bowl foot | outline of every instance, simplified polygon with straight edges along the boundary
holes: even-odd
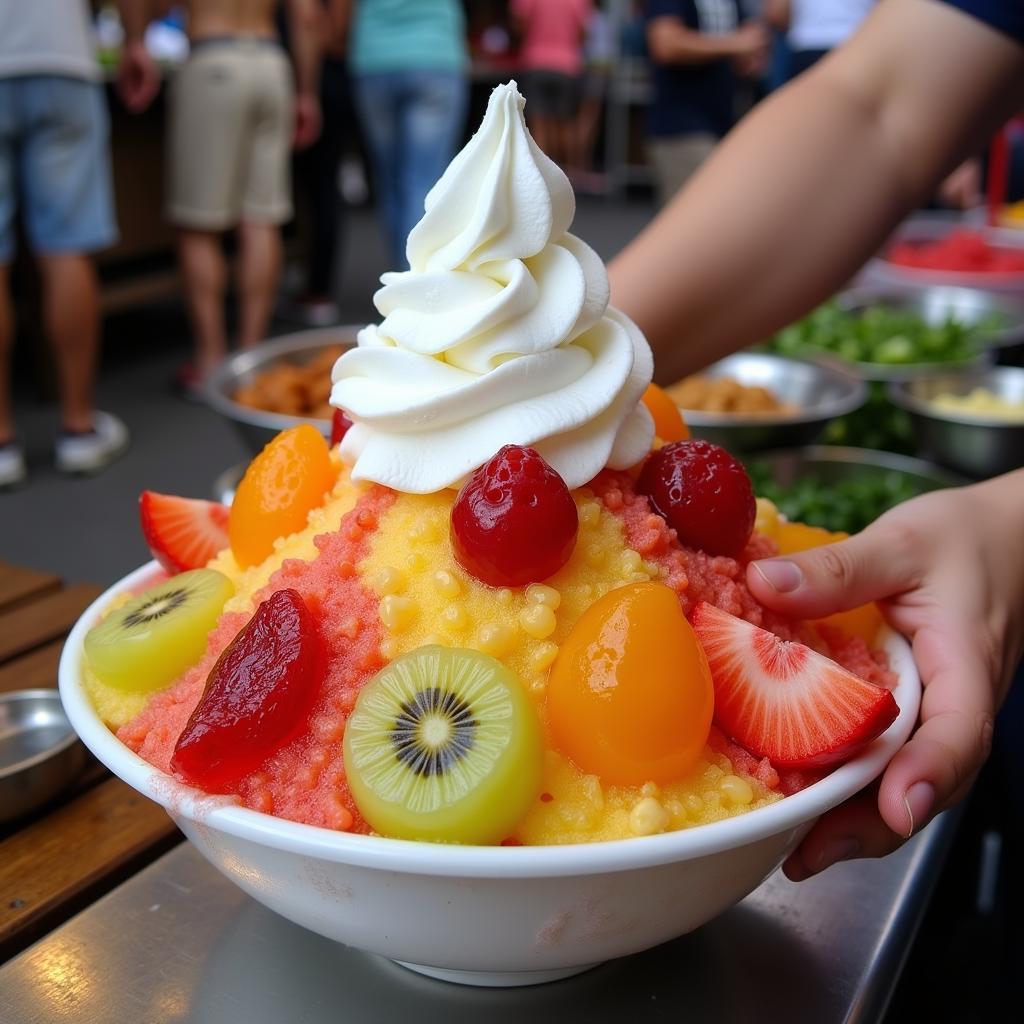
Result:
[[[589,964],[556,969],[529,971],[480,971],[448,969],[395,960],[399,965],[417,973],[433,978],[456,984],[483,987],[511,987],[536,985],[559,980],[593,969],[599,964]]]

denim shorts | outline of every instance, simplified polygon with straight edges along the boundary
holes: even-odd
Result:
[[[15,218],[19,206],[32,251],[45,254],[90,252],[108,247],[117,240],[112,191],[109,149],[109,121],[103,92],[98,84],[65,76],[35,75],[0,79],[0,265],[12,261],[15,247]]]

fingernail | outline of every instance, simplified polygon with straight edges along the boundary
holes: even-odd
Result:
[[[920,781],[911,786],[904,795],[904,803],[908,818],[908,827],[905,833],[905,838],[912,836],[918,823],[926,819],[934,804],[935,794],[934,788],[930,782]]]
[[[766,560],[752,563],[754,568],[771,588],[780,593],[788,593],[798,589],[803,579],[802,572],[796,564],[786,560]]]
[[[861,844],[858,840],[851,838],[831,840],[824,844],[815,859],[816,865],[815,870],[819,872],[833,864],[856,856],[861,851]]]

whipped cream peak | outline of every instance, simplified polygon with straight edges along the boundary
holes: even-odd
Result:
[[[565,234],[575,215],[575,198],[569,180],[561,169],[542,152],[525,129],[523,114],[525,102],[513,80],[493,89],[481,126],[464,148],[460,151],[425,198],[425,214],[408,235],[407,258],[412,271],[452,270],[460,266],[471,270],[495,260],[524,259],[540,253],[550,240]]]
[[[352,465],[353,479],[374,481],[404,492],[425,493],[455,486],[509,442],[536,448],[572,488],[584,485],[606,466],[621,469],[637,463],[650,449],[654,424],[640,399],[652,377],[652,356],[642,333],[624,314],[608,306],[609,286],[603,262],[589,246],[568,232],[576,206],[566,175],[534,144],[523,119],[524,101],[512,81],[493,90],[482,125],[427,195],[424,215],[408,238],[409,271],[384,274],[374,301],[384,320],[359,332],[358,345],[338,359],[332,375],[332,404],[345,410],[354,423],[341,443],[341,456]]]

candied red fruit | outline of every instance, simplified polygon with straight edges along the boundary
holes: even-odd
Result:
[[[702,440],[684,440],[667,445],[651,454],[645,462],[638,481],[638,490],[647,496],[654,510],[675,530],[681,543],[714,555],[739,556],[751,536],[756,516],[756,505],[751,482],[743,466],[721,447]]]
[[[473,474],[458,494],[451,513],[450,529],[453,551],[458,562],[478,580],[495,587],[523,585],[548,578],[564,565],[572,554],[578,530],[578,515],[575,503],[564,481],[534,449],[508,444]]]
[[[300,595],[293,588],[279,591],[260,604],[253,616],[218,659],[209,676],[201,698],[175,745],[170,766],[180,777],[211,792],[230,792],[238,781],[255,770],[306,726],[325,673],[325,652],[316,621]]]
[[[330,442],[332,448],[341,441],[353,424],[351,420],[342,409],[335,409],[332,415],[332,420]]]

